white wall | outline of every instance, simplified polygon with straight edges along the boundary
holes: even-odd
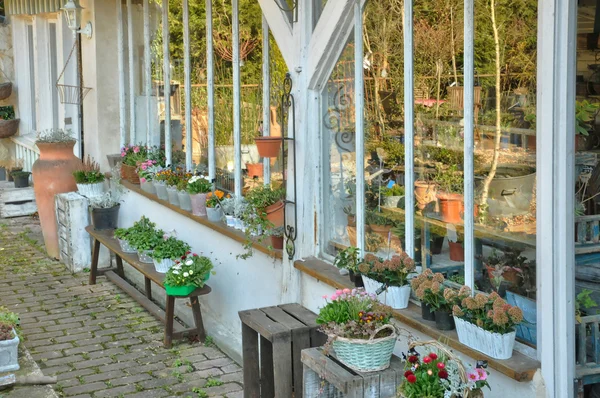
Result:
[[[178,237],[191,245],[194,252],[211,257],[215,264],[216,275],[212,275],[208,283],[212,290],[209,295],[201,297],[202,312],[207,333],[213,337],[219,346],[235,359],[239,361],[241,357],[241,325],[238,315],[238,311],[282,304],[283,287],[282,280],[282,261],[255,250],[253,256],[246,260],[237,260],[236,255],[244,252],[242,244],[134,192],[129,192],[125,197],[120,209],[119,222],[120,226],[127,227],[144,215],[156,223],[158,228],[168,231],[175,229]],[[188,314],[182,318],[191,326],[191,314],[186,306],[180,305],[178,309]],[[143,279],[138,280],[143,289]],[[163,293],[162,289],[156,293]]]

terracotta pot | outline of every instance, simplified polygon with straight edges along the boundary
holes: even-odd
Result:
[[[59,258],[57,226],[55,215],[55,194],[77,191],[76,183],[72,173],[82,167],[82,162],[73,153],[75,141],[64,143],[37,143],[40,153],[40,158],[33,164],[32,171],[34,183],[34,190],[45,244],[48,255],[53,258]]]
[[[122,164],[121,167],[121,178],[126,180],[134,184],[140,184],[140,181],[139,176],[136,171],[137,166],[133,166]]]
[[[513,269],[508,269],[508,270],[503,271],[502,276],[505,281],[511,285],[516,285],[520,282],[521,276],[518,271],[517,271]],[[495,268],[486,264],[486,266],[490,280],[492,282],[494,278],[493,273],[495,270]]]
[[[453,242],[449,242],[450,256],[450,260],[455,261],[464,262],[464,249],[462,243]]]
[[[350,227],[356,227],[356,216],[352,215],[348,215],[347,218],[347,225]]]
[[[416,181],[414,190],[415,198],[417,202],[419,210],[423,210],[427,204],[431,202],[435,199],[436,191],[435,185],[424,181]]]
[[[265,137],[259,137],[255,138],[255,142],[257,146],[258,152],[261,157],[270,158],[275,158],[278,156],[282,146],[282,138],[278,137],[272,137],[269,136]]]
[[[387,247],[388,237],[389,239],[389,234],[392,228],[392,226],[383,226],[379,225],[369,224],[369,226],[372,232],[377,234],[381,236],[384,240],[386,248]]]
[[[461,216],[464,210],[463,195],[459,194],[451,194],[441,193],[437,195],[440,206],[440,213],[442,221],[448,223],[457,224],[462,222],[462,218]]]
[[[246,163],[246,167],[248,171],[248,176],[251,178],[257,177],[259,178],[263,177],[264,171],[263,164],[261,163]]]
[[[350,246],[356,247],[357,245],[357,233],[356,226],[347,226],[346,228],[350,242]]]
[[[281,250],[283,249],[284,239],[283,241],[283,236],[271,236],[271,244],[274,249]]]
[[[275,228],[283,226],[284,220],[285,203],[282,200],[272,205],[266,207],[265,210],[267,220],[271,222]]]

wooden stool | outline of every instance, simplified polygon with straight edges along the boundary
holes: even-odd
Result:
[[[242,311],[238,312],[242,323],[244,398],[283,398],[302,398],[302,383],[303,373],[301,359],[301,353],[303,349],[323,345],[327,337],[319,331],[316,322],[316,314],[297,304],[287,304],[278,306]],[[260,336],[260,357],[259,354],[259,334]],[[295,395],[291,394],[295,389]]]
[[[390,367],[382,371],[363,373],[351,370],[343,365],[332,355],[327,356],[323,353],[322,348],[310,348],[302,351],[301,360],[303,364],[304,382],[304,398],[336,398],[340,397],[355,398],[371,397],[386,398],[397,397],[397,387],[403,382],[404,366],[398,357],[392,356]]]

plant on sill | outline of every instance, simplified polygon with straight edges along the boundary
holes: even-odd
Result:
[[[245,240],[243,246],[245,253],[236,256],[236,258],[246,259],[251,257],[253,254],[252,246],[254,242],[262,244],[268,236],[265,232],[272,228],[273,224],[266,218],[266,214],[263,209],[259,209],[252,203],[248,202],[245,207],[240,217],[240,218],[244,225],[245,229]]]
[[[39,132],[36,140],[36,144],[41,143],[46,144],[57,143],[55,144],[66,143],[71,143],[76,141],[71,130],[65,130],[57,128],[55,129],[50,129]]]
[[[190,247],[187,243],[180,240],[172,236],[163,235],[161,240],[154,247],[152,252],[151,257],[157,260],[169,259],[173,260],[179,258],[186,255],[186,253],[190,251]]]
[[[207,194],[206,205],[207,208],[216,208],[220,205],[222,208],[222,203],[225,198],[229,198],[231,196],[227,195],[226,197],[224,192],[220,190],[215,190],[214,192],[210,192]]]
[[[124,188],[121,184],[120,173],[116,172],[116,170],[112,170],[109,182],[109,188],[102,196],[88,198],[90,208],[95,209],[103,209],[112,208],[119,205],[122,200],[121,198],[124,192]]]
[[[194,176],[190,178],[187,185],[187,192],[193,195],[198,194],[206,194],[212,190],[212,183],[205,176],[202,175],[198,176]]]
[[[246,196],[247,201],[251,204],[257,209],[261,209],[263,210],[267,207],[272,205],[282,200],[285,196],[285,188],[278,188],[274,189],[269,185],[262,185],[251,190]]]
[[[597,305],[596,301],[591,297],[592,291],[588,289],[584,289],[579,293],[578,293],[576,297],[575,308],[575,315],[577,323],[581,323],[583,313],[588,309],[596,307]]]
[[[365,222],[369,225],[385,226],[389,226],[393,227],[396,226],[396,222],[393,220],[387,217],[383,214],[375,211],[366,211],[366,218]]]
[[[82,167],[74,172],[73,171],[73,175],[77,184],[94,184],[104,182],[105,176],[100,170],[100,165],[96,162],[88,155],[83,163]]]
[[[164,169],[154,160],[147,160],[140,163],[139,164],[136,169],[136,172],[140,178],[140,182],[143,183],[153,181],[155,176]]]
[[[236,203],[235,202],[235,198],[234,198],[229,195],[227,195],[221,202],[221,207],[223,211],[223,213],[227,216],[234,216],[235,214],[235,207]]]
[[[0,120],[13,120],[15,119],[15,115],[14,108],[13,106],[4,106],[0,107]]]
[[[408,285],[408,276],[415,271],[415,262],[404,252],[400,255],[394,255],[389,259],[385,260],[372,254],[367,254],[362,262],[358,266],[358,270],[360,274],[389,286],[394,286],[399,287]]]
[[[433,273],[429,268],[427,270],[413,278],[410,283],[416,297],[422,302],[430,306],[432,310],[445,310],[450,312],[455,303],[456,295],[456,290],[444,286],[445,278],[441,273]]]
[[[346,269],[355,273],[359,272],[358,271],[358,265],[360,261],[359,255],[360,253],[359,248],[351,246],[343,250],[338,253],[334,261],[333,265],[340,269]]]
[[[122,148],[121,149],[121,160],[122,164],[128,166],[137,167],[139,163],[145,162],[148,158],[148,148],[143,145],[139,144],[137,145],[128,145]]]

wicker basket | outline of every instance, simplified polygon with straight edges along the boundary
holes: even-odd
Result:
[[[121,166],[121,178],[126,180],[134,184],[140,184],[140,181],[139,176],[136,171],[136,168],[137,167],[123,164]]]
[[[456,364],[458,368],[459,376],[462,382],[466,384],[468,382],[467,373],[465,368],[461,360],[452,352],[439,342],[434,340],[418,342],[413,342],[409,344],[409,351],[418,347],[432,347],[443,353],[448,359]],[[467,390],[462,394],[462,398],[484,398],[482,390],[478,390],[472,391]],[[400,386],[399,392],[401,397],[406,397],[402,394],[402,390]]]
[[[338,360],[351,369],[360,372],[369,372],[383,370],[389,367],[397,337],[396,330],[393,325],[387,324],[378,329],[375,334],[384,329],[390,329],[393,333],[389,336],[381,338],[372,338],[368,340],[360,339],[352,339],[336,336],[333,337],[333,348]]]
[[[8,138],[16,134],[17,131],[19,126],[20,119],[15,119],[11,120],[0,120],[0,138]]]
[[[12,84],[11,82],[7,82],[5,83],[1,83],[0,86],[0,100],[4,100],[8,98],[9,98],[12,93]]]

